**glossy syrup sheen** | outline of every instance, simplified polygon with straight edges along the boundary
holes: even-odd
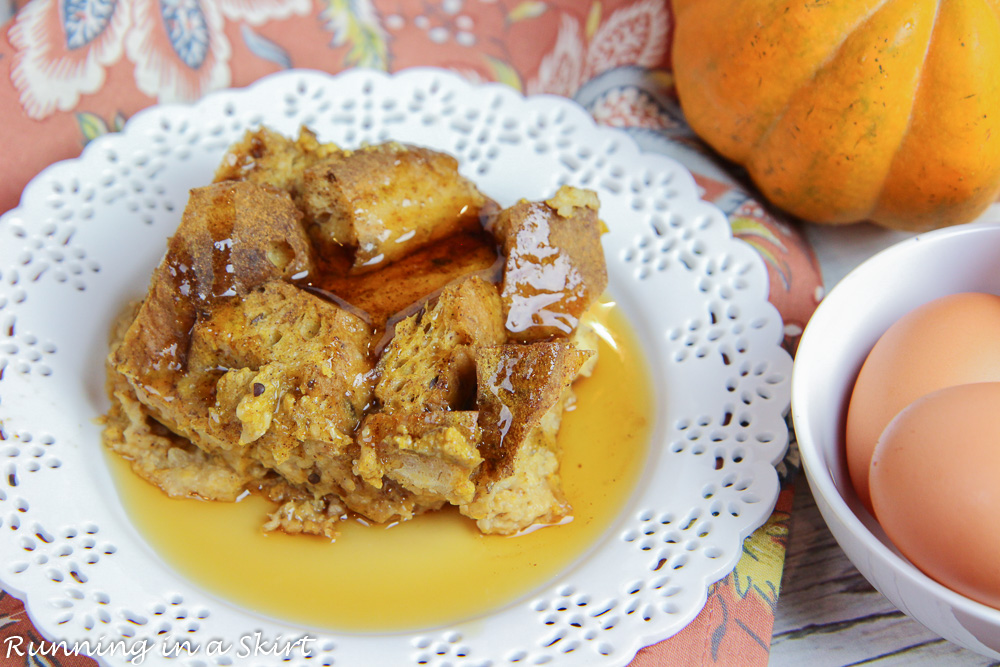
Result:
[[[452,507],[389,527],[367,526],[355,520],[346,521],[337,540],[263,532],[260,524],[271,503],[251,495],[236,503],[170,499],[157,488],[139,479],[118,456],[107,456],[122,500],[135,526],[165,562],[205,590],[254,611],[302,625],[339,631],[368,632],[407,630],[460,621],[495,610],[541,586],[587,552],[619,514],[635,486],[647,455],[652,417],[652,384],[637,340],[619,309],[603,302],[599,322],[607,329],[600,346],[600,358],[592,376],[575,383],[576,407],[565,414],[559,436],[562,453],[561,474],[565,492],[574,509],[572,522],[543,528],[516,537],[484,536]]]

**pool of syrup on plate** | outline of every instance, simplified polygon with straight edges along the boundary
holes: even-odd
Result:
[[[480,535],[473,522],[450,508],[387,527],[348,520],[335,542],[320,537],[262,532],[261,525],[271,503],[255,495],[234,503],[170,499],[157,488],[138,478],[118,456],[106,455],[122,502],[138,531],[167,564],[190,581],[218,597],[267,616],[310,627],[349,632],[383,632],[411,630],[456,622],[489,613],[541,587],[593,548],[625,506],[639,478],[647,456],[653,417],[653,388],[637,337],[619,308],[607,300],[598,307],[598,322],[604,331],[594,374],[575,383],[576,407],[565,414],[558,439],[562,450],[561,475],[565,492],[574,509],[572,521],[513,537]]]

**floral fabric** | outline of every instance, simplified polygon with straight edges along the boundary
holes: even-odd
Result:
[[[667,0],[189,0],[0,0],[0,20],[11,15],[0,38],[0,213],[14,207],[25,184],[48,164],[78,155],[89,140],[119,129],[134,112],[156,103],[191,101],[213,90],[247,84],[267,74],[293,67],[335,72],[358,65],[393,71],[417,65],[448,68],[473,81],[500,81],[527,94],[548,93],[574,98],[600,122],[626,129],[644,150],[664,152],[691,169],[704,197],[728,214],[733,233],[756,249],[768,265],[772,301],[784,317],[787,348],[794,351],[801,330],[823,293],[818,266],[800,231],[762,204],[737,175],[719,166],[686,126],[673,90],[670,60],[672,18]],[[733,574],[713,586],[703,613],[679,635],[640,652],[633,665],[766,664],[787,536],[792,493],[786,487],[770,520],[744,543],[744,555]],[[0,638],[16,634],[39,640],[19,601],[7,594],[0,599]],[[84,657],[52,656],[47,664],[64,667],[94,664]]]

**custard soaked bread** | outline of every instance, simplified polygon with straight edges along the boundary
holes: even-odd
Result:
[[[214,184],[194,190],[142,303],[128,309],[113,329],[107,376],[112,405],[106,417],[105,440],[140,475],[170,495],[232,501],[247,491],[265,495],[278,504],[264,528],[335,536],[338,523],[352,512],[376,522],[403,520],[450,504],[475,521],[482,532],[512,534],[536,524],[558,523],[573,512],[560,487],[557,431],[575,379],[593,366],[596,346],[586,311],[606,286],[596,195],[567,187],[545,202],[520,202],[502,211],[458,173],[456,160],[435,151],[393,143],[347,151],[318,141],[307,129],[294,141],[264,128],[248,134],[225,155]]]
[[[380,356],[375,396],[384,410],[399,412],[417,412],[433,410],[461,410],[471,405],[475,397],[476,373],[473,356],[475,350],[482,347],[502,344],[505,340],[500,300],[495,286],[474,276],[443,291],[434,304],[396,324],[394,337]]]
[[[452,156],[422,148],[388,143],[334,154],[307,169],[303,177],[303,207],[315,227],[317,236],[330,239],[339,244],[355,247],[353,271],[367,271],[385,265],[428,243],[459,231],[479,228],[479,213],[486,199],[472,183],[459,176],[457,162]]]
[[[472,231],[479,229],[479,214],[487,200],[472,183],[458,174],[458,163],[452,156],[423,148],[393,142],[351,150],[342,150],[330,144],[320,144],[309,130],[303,129],[295,142],[266,128],[248,134],[228,151],[216,173],[216,181],[239,180],[272,185],[287,190],[304,213],[309,234],[323,247],[333,244],[354,248],[353,272],[367,271],[382,267],[431,242],[463,230]]]
[[[476,520],[483,533],[512,533],[536,523],[554,523],[566,517],[572,510],[563,496],[558,475],[558,451],[556,437],[571,384],[593,352],[575,349],[570,342],[554,341],[528,344],[511,344],[480,348],[476,352],[478,390],[477,401],[480,411],[483,435],[480,450],[484,460],[475,476],[476,492],[471,502],[460,507],[462,513]]]

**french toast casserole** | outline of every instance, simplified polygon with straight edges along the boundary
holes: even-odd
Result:
[[[248,492],[262,494],[276,503],[264,526],[268,530],[336,536],[338,523],[353,513],[378,523],[403,520],[450,503],[488,534],[514,534],[534,525],[559,523],[573,512],[560,487],[557,433],[576,378],[589,374],[596,360],[597,338],[587,314],[607,285],[596,193],[564,185],[546,201],[520,201],[503,210],[459,173],[457,161],[447,154],[393,142],[348,150],[321,142],[305,127],[294,140],[263,127],[249,132],[227,151],[211,185],[194,189],[143,300],[131,305],[113,326],[107,368],[111,406],[104,420],[106,445],[129,461],[135,472],[171,496],[233,502]]]

